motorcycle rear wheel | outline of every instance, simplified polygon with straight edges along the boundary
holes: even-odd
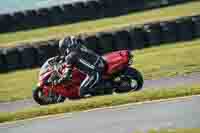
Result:
[[[120,76],[120,82],[121,82],[119,87],[114,91],[117,93],[123,93],[133,91],[138,91],[142,89],[143,85],[143,77],[141,73],[136,69],[134,68],[128,67]]]
[[[60,103],[64,102],[66,98],[62,96],[55,95],[54,97],[49,97],[45,96],[41,88],[40,87],[36,87],[33,91],[33,98],[38,104],[42,105],[46,105]]]

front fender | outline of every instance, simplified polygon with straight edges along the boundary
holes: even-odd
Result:
[[[39,88],[43,88],[41,86],[43,85],[41,83],[37,83],[33,88],[32,86],[32,91],[34,91]]]
[[[49,91],[48,87],[43,84],[39,83],[37,85],[32,88],[32,92],[34,93],[35,91],[40,90],[44,93],[45,96],[48,96],[49,95]]]

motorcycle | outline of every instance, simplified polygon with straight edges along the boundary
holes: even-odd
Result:
[[[133,60],[133,56],[130,51],[126,50],[120,50],[122,51],[117,51],[106,54],[102,56],[106,63],[106,65],[101,81],[94,86],[91,90],[88,90],[88,96],[109,95],[116,93],[123,93],[133,91],[137,91],[143,88],[143,77],[141,73],[136,69],[131,67]],[[42,66],[39,73],[39,81],[37,85],[33,90],[33,98],[38,104],[43,105],[54,104],[64,102],[66,98],[70,100],[76,99],[80,99],[79,92],[79,88],[81,83],[84,79],[86,75],[75,68],[72,71],[72,75],[70,79],[61,84],[54,84],[54,80],[58,80],[62,76],[63,72],[68,70],[68,65],[64,62],[60,63],[56,61],[54,56],[45,62]]]

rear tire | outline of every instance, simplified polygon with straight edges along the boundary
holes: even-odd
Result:
[[[42,89],[40,87],[36,87],[33,91],[33,98],[36,102],[37,103],[41,105],[46,105],[60,103],[64,102],[66,98],[62,96],[58,97],[57,95],[57,97],[55,96],[54,98],[45,96],[43,93]]]
[[[121,84],[125,83],[125,82],[130,85],[128,85],[128,86],[124,88],[121,86],[114,91],[118,93],[123,93],[133,91],[138,91],[142,89],[143,85],[143,77],[141,73],[136,69],[134,68],[128,67],[122,74],[120,77],[120,80]]]

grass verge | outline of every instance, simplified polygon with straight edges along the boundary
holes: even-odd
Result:
[[[171,89],[154,89],[156,90],[149,89],[142,91],[133,93],[129,93],[117,95],[106,96],[102,96],[91,98],[75,101],[69,101],[65,103],[54,105],[53,105],[38,107],[31,108],[16,112],[14,112],[0,113],[0,122],[2,122],[20,120],[37,117],[40,116],[50,115],[69,112],[79,111],[103,107],[113,106],[130,103],[153,100],[162,99],[172,98],[177,97],[200,94],[200,85],[194,85],[192,86],[186,87],[182,87]]]
[[[118,17],[114,17],[97,20],[92,21],[88,21],[72,24],[56,26],[25,31],[9,33],[0,34],[0,41],[1,47],[10,46],[15,46],[16,44],[17,43],[38,40],[46,40],[52,38],[59,38],[70,34],[91,33],[97,32],[105,30],[112,30],[118,28],[124,27],[131,24],[141,24],[149,22],[158,21],[162,21],[172,19],[183,16],[188,16],[198,14],[200,14],[200,2],[198,1],[194,1],[196,2],[192,2],[184,4],[158,9],[142,12],[137,13],[133,13],[126,15]]]
[[[135,53],[135,61],[134,65],[137,69],[141,70],[143,74],[145,79],[156,79],[164,77],[170,77],[178,75],[183,75],[188,74],[194,72],[200,72],[200,58],[199,54],[200,48],[200,39],[195,41],[185,42],[174,43],[167,45],[165,45],[158,47],[149,48],[141,50],[137,50]]]
[[[134,65],[137,69],[141,71],[144,76],[145,79],[155,79],[165,77],[169,77],[173,76],[186,74],[194,72],[200,72],[200,58],[199,54],[200,48],[200,39],[194,41],[188,42],[184,42],[176,43],[165,45],[158,47],[144,49],[135,51],[135,58]],[[30,98],[32,95],[31,89],[37,82],[37,78],[39,69],[35,69],[31,70],[22,70],[14,72],[12,72],[4,74],[0,74],[0,102],[11,101],[13,101],[21,99]]]

